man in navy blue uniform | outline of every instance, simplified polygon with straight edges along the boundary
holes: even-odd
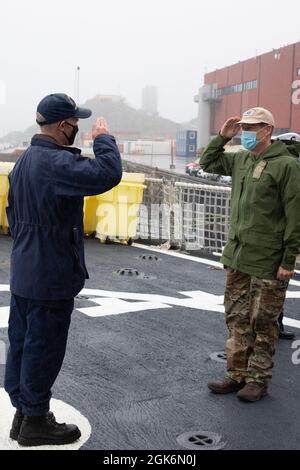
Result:
[[[65,353],[69,326],[75,297],[82,289],[88,274],[85,264],[83,240],[83,197],[103,193],[118,185],[122,176],[122,168],[120,156],[115,140],[110,134],[105,119],[98,119],[93,129],[95,159],[81,156],[79,149],[72,147],[78,130],[78,120],[90,117],[92,113],[87,109],[78,107],[68,95],[56,93],[45,97],[39,104],[37,110],[37,119],[41,132],[32,138],[31,145],[19,159],[9,177],[10,185],[7,213],[13,244],[11,260],[11,301],[8,334],[10,343],[7,360],[5,378],[5,388],[16,411],[10,433],[11,438],[17,440],[20,445],[29,446],[47,444],[66,444],[76,441],[81,435],[77,426],[57,423],[49,407],[52,387],[61,368]]]

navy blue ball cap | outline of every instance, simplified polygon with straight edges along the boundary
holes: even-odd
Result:
[[[73,99],[66,94],[60,93],[54,93],[56,94],[51,94],[43,98],[38,105],[37,109],[36,118],[36,122],[41,126],[57,122],[73,117],[81,119],[85,119],[90,117],[92,115],[92,111],[90,109],[78,107]]]

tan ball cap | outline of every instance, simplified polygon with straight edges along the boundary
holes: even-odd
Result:
[[[275,121],[273,116],[271,112],[261,107],[257,107],[247,110],[243,115],[241,121],[239,121],[239,124],[252,124],[265,123],[271,125],[275,128]]]

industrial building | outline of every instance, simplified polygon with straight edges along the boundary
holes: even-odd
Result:
[[[145,86],[142,90],[142,110],[148,114],[151,115],[157,115],[158,113],[158,91],[157,87],[147,85],[149,86]]]
[[[231,116],[240,115],[246,110],[253,107],[260,106],[267,108],[274,114],[276,125],[275,133],[278,134],[292,131],[300,133],[300,42],[298,42],[272,51],[215,71],[205,74],[204,79],[204,84],[195,99],[198,104],[198,149],[206,146],[212,136],[217,134],[225,120]]]

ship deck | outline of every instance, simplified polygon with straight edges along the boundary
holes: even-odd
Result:
[[[58,420],[73,419],[83,430],[82,440],[66,448],[98,449],[147,450],[188,449],[177,441],[179,435],[189,432],[216,432],[224,449],[300,449],[300,365],[293,364],[291,355],[295,352],[290,341],[278,341],[275,359],[274,377],[268,395],[255,405],[239,402],[235,395],[219,396],[210,393],[206,384],[212,378],[222,377],[225,371],[225,363],[212,360],[210,354],[224,350],[226,335],[222,304],[225,278],[224,271],[214,262],[173,253],[151,251],[146,246],[102,245],[96,240],[85,240],[86,259],[90,277],[83,291],[76,300],[64,365],[53,389],[53,407]],[[9,302],[9,259],[12,243],[10,237],[0,236],[0,340],[7,345],[7,318]],[[0,449],[16,449],[18,445],[6,437],[13,412],[3,389],[4,367],[2,363],[0,372]],[[286,301],[285,312],[289,326],[299,337],[300,319],[300,276],[289,286],[289,297]],[[134,269],[132,273],[117,274],[118,269]]]

